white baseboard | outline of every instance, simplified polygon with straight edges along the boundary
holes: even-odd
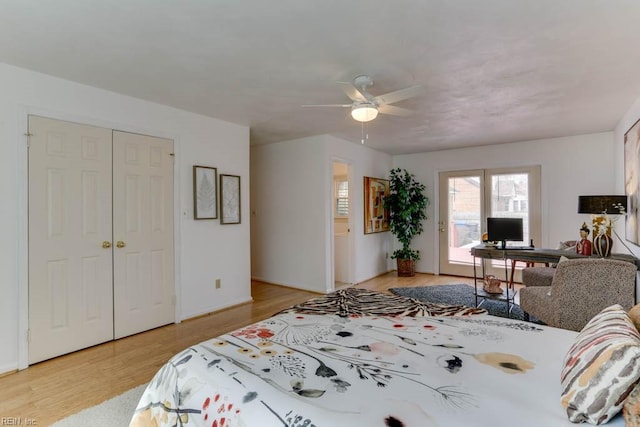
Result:
[[[269,284],[287,287],[321,294],[326,292],[315,289],[311,289],[294,284],[283,282],[275,281],[255,276],[251,276],[251,280],[257,281]]]
[[[0,366],[0,376],[2,376],[6,374],[9,374],[13,372],[18,370],[18,368],[17,364],[10,364],[8,365]]]
[[[181,319],[181,321],[187,320],[192,318],[210,314],[226,309],[236,306],[244,304],[253,302],[253,298],[249,297],[247,298],[242,298],[231,302],[227,304],[216,307],[204,308],[201,312],[200,310],[193,313],[188,313],[184,315]]]

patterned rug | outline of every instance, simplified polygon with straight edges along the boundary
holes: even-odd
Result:
[[[416,287],[394,288],[388,290],[397,295],[413,298],[427,302],[456,305],[465,305],[471,307],[475,307],[474,287],[462,284],[453,284],[451,285],[443,285]],[[520,320],[524,320],[524,313],[518,304],[514,304],[509,305],[512,307],[510,316],[507,315],[507,305],[506,301],[486,299],[480,307],[485,309],[492,315]]]
[[[367,315],[384,316],[457,316],[480,314],[485,314],[486,310],[469,306],[436,304],[370,290],[356,288],[340,289],[324,296],[311,299],[301,304],[295,305],[279,313],[329,314],[335,314],[342,317]]]

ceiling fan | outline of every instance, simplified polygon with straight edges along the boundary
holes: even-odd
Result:
[[[421,85],[409,87],[377,96],[373,95],[367,91],[367,88],[373,86],[373,81],[370,76],[365,75],[361,75],[354,78],[352,82],[338,82],[342,89],[353,102],[350,104],[327,104],[303,105],[303,107],[334,107],[351,108],[351,115],[356,121],[363,122],[368,122],[376,118],[378,113],[399,116],[406,116],[412,114],[411,110],[391,105],[389,105],[419,95],[423,88]]]

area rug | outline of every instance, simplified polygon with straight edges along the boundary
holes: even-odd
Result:
[[[95,406],[88,408],[52,424],[52,427],[76,427],[80,426],[91,427],[107,427],[128,426],[130,422],[139,400],[145,389],[148,384],[144,384]]]
[[[440,285],[416,287],[390,288],[389,291],[397,295],[414,298],[419,300],[442,304],[461,305],[475,307],[476,303],[473,287],[462,284],[453,284],[449,285]],[[486,299],[480,307],[486,309],[489,314],[502,317],[508,317],[519,320],[524,320],[524,313],[520,306],[516,304],[510,304],[511,310],[510,317],[507,312],[507,305],[506,301]]]

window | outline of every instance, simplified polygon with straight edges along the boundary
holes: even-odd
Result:
[[[347,217],[349,213],[348,180],[334,180],[335,186],[334,192],[335,196],[335,217]]]

